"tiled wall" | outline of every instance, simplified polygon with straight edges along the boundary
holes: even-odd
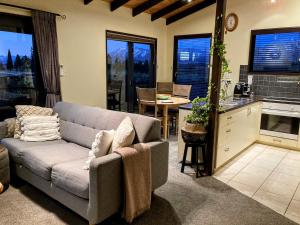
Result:
[[[254,91],[255,95],[258,96],[270,97],[270,96],[274,97],[295,98],[300,98],[300,85],[297,84],[300,80],[300,76],[296,75],[282,75],[260,74],[254,74],[248,73],[248,65],[240,65],[240,82],[248,82],[248,75],[253,75],[253,82],[252,91]]]

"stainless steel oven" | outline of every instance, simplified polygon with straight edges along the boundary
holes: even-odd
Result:
[[[300,105],[283,104],[277,103],[267,103],[263,102],[262,114],[261,119],[260,134],[276,137],[285,138],[287,139],[298,140],[299,131],[300,115]]]

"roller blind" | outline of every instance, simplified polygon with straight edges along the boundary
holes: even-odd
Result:
[[[257,34],[252,37],[253,38],[252,49],[253,53],[252,58],[252,72],[277,72],[300,73],[300,32],[284,32],[280,33],[276,32],[276,33],[261,34]]]
[[[176,83],[181,84],[187,84],[192,85],[192,88],[190,98],[193,99],[199,96],[204,98],[207,94],[209,75],[210,52],[211,42],[211,37],[202,37],[204,38],[177,39],[177,53]]]

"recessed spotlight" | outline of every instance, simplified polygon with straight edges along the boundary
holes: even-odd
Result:
[[[271,3],[276,3],[276,0],[271,0]]]
[[[189,3],[193,1],[191,0],[185,0]]]

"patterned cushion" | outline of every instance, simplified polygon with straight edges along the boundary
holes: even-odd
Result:
[[[7,124],[7,137],[9,138],[14,136],[15,126],[16,122],[16,118],[10,118],[5,120],[4,120]]]
[[[35,106],[27,105],[17,105],[16,107],[16,111],[17,117],[15,127],[14,138],[20,138],[21,134],[22,134],[21,129],[21,125],[20,118],[24,116],[39,116],[37,115],[44,116],[48,116],[52,115],[53,111],[51,108],[47,108]]]

